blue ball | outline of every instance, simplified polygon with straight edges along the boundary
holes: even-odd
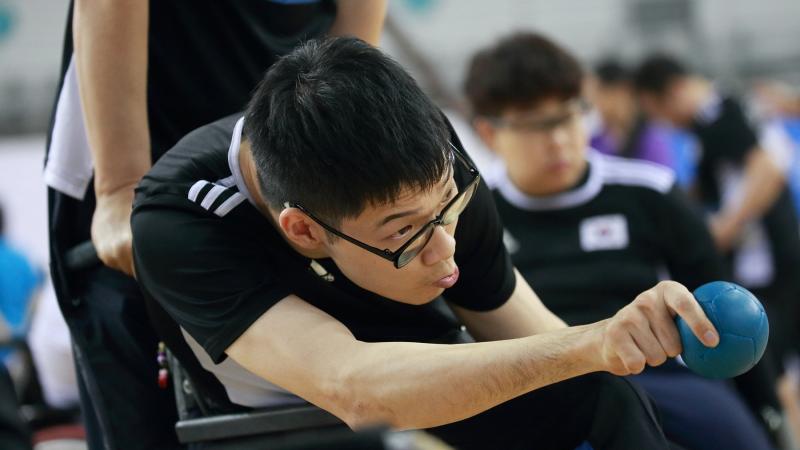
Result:
[[[741,375],[751,369],[761,358],[766,348],[769,334],[769,323],[763,306],[753,294],[737,284],[721,281],[715,281],[701,286],[694,291],[695,297],[718,332],[720,337],[719,344],[713,348],[706,347],[700,340],[695,337],[687,323],[678,316],[676,320],[683,348],[682,359],[692,371],[704,377],[720,379]]]

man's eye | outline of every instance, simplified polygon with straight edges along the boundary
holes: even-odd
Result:
[[[410,225],[407,225],[390,236],[390,239],[396,239],[401,238],[407,235],[414,228]]]

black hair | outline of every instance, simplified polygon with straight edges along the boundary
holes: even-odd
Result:
[[[496,45],[476,53],[469,64],[464,90],[475,114],[486,116],[497,116],[508,108],[525,108],[534,106],[541,101],[553,98],[566,100],[580,96],[584,73],[582,67],[572,55],[542,35],[530,32],[518,32],[500,40]]]
[[[632,76],[631,71],[618,60],[608,58],[610,59],[605,59],[596,64],[594,71],[597,78],[602,84],[609,85],[613,85],[627,83],[632,81]]]
[[[449,131],[442,113],[425,95],[410,75],[397,63],[377,49],[356,38],[340,37],[305,42],[276,62],[267,72],[253,95],[245,113],[245,136],[250,142],[262,193],[272,208],[281,209],[284,202],[295,202],[334,225],[342,219],[358,216],[366,206],[392,203],[406,189],[428,190],[440,181],[448,167]]]
[[[638,91],[655,94],[659,96],[665,94],[670,84],[678,78],[688,75],[689,72],[683,64],[675,58],[666,54],[655,54],[645,59],[636,70],[634,76],[634,83]]]

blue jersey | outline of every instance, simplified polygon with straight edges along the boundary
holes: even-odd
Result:
[[[30,304],[34,292],[42,279],[42,272],[35,269],[21,253],[10,247],[4,239],[0,238],[0,317],[10,326],[13,337],[18,338],[23,337],[27,329]],[[1,360],[5,353],[0,353]]]

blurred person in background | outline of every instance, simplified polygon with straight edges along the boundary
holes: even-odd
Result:
[[[611,316],[635,293],[667,275],[693,289],[704,283],[724,278],[723,265],[701,216],[691,207],[668,168],[645,161],[635,161],[601,154],[589,146],[588,131],[582,117],[586,109],[581,87],[584,71],[574,57],[544,36],[532,33],[516,33],[474,56],[464,87],[475,115],[474,124],[483,141],[501,157],[491,176],[497,208],[505,225],[505,243],[518,270],[537,292],[544,304],[570,325],[591,323]],[[767,435],[735,390],[723,381],[704,379],[672,360],[661,366],[648,368],[634,378],[653,397],[662,414],[665,433],[670,440],[692,450],[719,448],[749,450],[771,448]]]
[[[696,175],[696,141],[690,134],[662,122],[656,123],[646,117],[640,107],[633,82],[633,74],[631,70],[613,58],[598,63],[593,74],[589,74],[586,86],[587,96],[595,110],[597,120],[590,120],[591,147],[603,153],[625,157],[647,160],[667,166],[675,171],[678,184],[685,188],[691,185]]]
[[[4,347],[0,345],[0,363],[13,364],[11,360],[13,358],[15,345],[13,342],[24,342],[28,330],[38,288],[41,284],[43,277],[41,271],[36,269],[24,254],[11,246],[4,236],[4,212],[0,205],[0,315],[7,327],[8,336],[6,340],[10,344]]]
[[[40,280],[39,276],[25,257],[15,249],[11,248],[5,239],[3,210],[0,205],[0,378],[0,447],[4,450],[22,450],[31,448],[30,434],[19,413],[19,401],[16,388],[6,366],[7,360],[17,346],[14,342],[24,338],[30,304]]]
[[[766,140],[770,146],[778,148],[786,148],[783,152],[787,168],[787,181],[794,198],[796,208],[800,212],[800,156],[800,113],[800,94],[789,85],[773,80],[759,80],[752,86],[750,98],[755,114],[764,124],[762,131],[762,140]]]
[[[664,121],[693,133],[701,144],[697,180],[692,190],[702,207],[709,212],[709,223],[718,249],[725,255],[733,280],[749,289],[765,303],[771,324],[771,335],[767,355],[753,371],[738,379],[739,385],[753,407],[768,418],[781,408],[774,394],[775,368],[780,373],[783,356],[797,351],[798,341],[797,311],[800,292],[800,241],[797,216],[785,179],[785,162],[761,143],[757,127],[749,122],[738,99],[720,92],[711,80],[690,72],[679,60],[667,55],[653,55],[643,61],[636,72],[635,82],[643,108],[651,118]],[[775,427],[780,421],[767,420]],[[789,399],[781,399],[785,408]]]
[[[304,39],[324,35],[356,35],[376,45],[386,9],[386,0],[361,1],[357,0],[259,0],[171,2],[123,1],[93,2],[78,0],[71,2],[63,52],[61,86],[50,135],[45,175],[49,190],[50,241],[54,286],[75,346],[81,400],[90,449],[149,449],[178,447],[174,430],[176,415],[171,389],[158,390],[156,352],[158,339],[149,321],[132,269],[130,215],[135,186],[156,160],[184,135],[199,126],[242,109],[263,73],[274,61]],[[63,261],[67,250],[91,238],[103,266],[71,274]]]
[[[609,59],[598,64],[590,78],[590,86],[588,90],[588,98],[600,114],[601,126],[597,133],[592,136],[590,141],[591,147],[603,153],[630,158],[642,159],[661,164],[671,168],[675,166],[667,130],[663,127],[650,123],[640,110],[631,72],[618,61]]]

